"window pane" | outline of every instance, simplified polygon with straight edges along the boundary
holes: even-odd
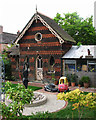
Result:
[[[51,56],[50,61],[50,65],[53,65],[55,62],[54,58],[55,57]]]
[[[87,65],[87,60],[77,60],[77,71],[87,71],[88,70]]]
[[[75,64],[65,64],[65,70],[68,71],[75,71]]]
[[[90,65],[92,64],[88,65],[88,71],[91,72],[96,72],[96,65]]]

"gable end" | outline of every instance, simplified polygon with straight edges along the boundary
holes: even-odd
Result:
[[[62,44],[66,41],[72,42],[75,43],[74,39],[63,30],[61,30],[63,29],[59,27],[61,26],[59,26],[54,22],[56,21],[54,21],[50,18],[48,18],[48,17],[41,14],[37,12],[38,13],[34,14],[30,21],[29,21],[25,27],[19,35],[15,41],[16,44],[18,44],[18,41],[23,37],[25,33],[29,28],[32,24],[35,19],[37,21],[38,18],[42,23],[42,24],[48,28],[51,33],[57,37],[60,43],[61,44]],[[56,25],[54,26],[52,26],[49,22],[49,21],[52,22],[53,25]],[[56,26],[56,30],[55,31],[55,26]],[[58,28],[59,31],[57,31]]]

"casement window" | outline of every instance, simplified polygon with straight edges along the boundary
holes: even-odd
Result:
[[[27,63],[24,67],[23,65],[24,68],[22,69],[29,69],[29,60],[28,56],[26,56],[24,62],[24,64]],[[27,66],[26,67],[26,65],[27,65]]]
[[[96,72],[96,60],[88,60],[84,59],[82,60],[64,60],[64,70],[67,71],[75,71],[80,72],[78,71],[91,72]]]
[[[55,60],[53,56],[51,56],[49,62],[49,68],[50,70],[48,71],[52,71],[50,72],[54,71]]]
[[[83,71],[87,72],[88,71],[87,60],[76,60],[77,69],[77,73],[79,71]]]
[[[96,61],[94,60],[88,60],[87,63],[88,67],[88,71],[91,72],[96,72]]]
[[[65,71],[75,71],[76,69],[76,60],[65,60],[65,66],[64,64],[65,69],[64,67]]]
[[[42,68],[42,59],[40,55],[37,59],[37,68]]]

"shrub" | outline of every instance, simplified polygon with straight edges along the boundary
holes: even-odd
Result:
[[[79,80],[79,83],[82,87],[83,85],[83,84],[82,80]]]
[[[66,75],[68,82],[71,82],[71,74],[66,74]]]
[[[73,74],[71,74],[71,82],[76,82],[76,80],[78,77],[75,73]]]
[[[83,76],[81,79],[82,82],[85,83],[89,83],[90,82],[90,78],[87,76]]]
[[[25,89],[25,87],[23,85],[19,84],[15,87],[13,89],[12,84],[12,83],[8,81],[5,83],[5,87],[6,97],[10,96],[9,97],[9,98],[12,102],[7,106],[5,103],[1,103],[2,105],[2,114],[3,118],[8,118],[9,120],[10,117],[14,117],[20,115],[18,116],[22,116],[23,109],[25,104],[31,103],[30,102],[32,99],[33,95],[33,91],[30,89]]]
[[[57,98],[61,100],[70,101],[74,102],[72,106],[73,106],[73,109],[72,110],[78,109],[78,112],[79,120],[81,119],[84,109],[84,108],[95,109],[96,109],[96,93],[89,93],[85,95],[83,92],[78,89],[74,89],[76,90],[71,91],[68,93],[69,92],[65,93],[59,93],[57,96]]]

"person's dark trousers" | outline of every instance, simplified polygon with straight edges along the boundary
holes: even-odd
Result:
[[[28,84],[28,80],[24,80],[23,83],[26,89],[27,89]]]

